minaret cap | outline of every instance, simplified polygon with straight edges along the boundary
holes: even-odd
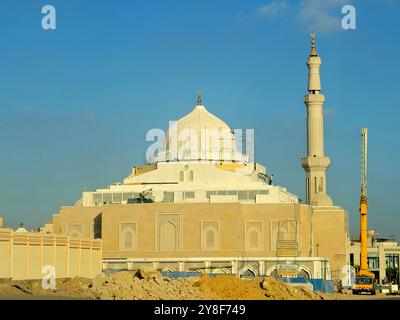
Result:
[[[203,92],[200,90],[196,92],[197,96],[197,99],[196,106],[200,106],[204,105],[202,103],[202,96]]]
[[[311,51],[310,56],[318,56],[318,54],[316,50],[315,39],[315,34],[313,31],[311,34]]]

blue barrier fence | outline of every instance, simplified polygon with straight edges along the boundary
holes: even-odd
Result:
[[[314,279],[294,278],[283,278],[279,277],[278,279],[286,283],[296,283],[300,284],[302,283],[306,284],[307,283],[311,283],[313,286],[313,291],[315,291],[327,293],[333,293],[334,291],[334,287],[333,280]]]
[[[197,277],[200,277],[202,274],[199,272],[168,272],[162,271],[160,272],[162,276],[171,278],[175,279],[180,278]]]
[[[311,279],[308,281],[313,284],[313,288],[315,292],[316,291],[327,293],[331,293],[330,294],[334,293],[334,284],[333,280],[312,279]]]

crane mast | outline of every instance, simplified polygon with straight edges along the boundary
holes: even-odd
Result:
[[[373,272],[370,271],[368,267],[367,254],[367,211],[368,207],[367,202],[367,152],[368,132],[368,128],[363,128],[361,132],[361,141],[362,139],[361,148],[361,192],[359,212],[360,212],[360,267],[356,275],[353,287],[353,294],[364,292],[368,292],[375,296],[375,289],[374,280],[375,276]]]
[[[368,128],[363,128],[361,135],[362,140],[361,153],[361,187],[360,212],[360,243],[361,249],[360,274],[364,274],[369,273],[367,261],[367,211],[368,207],[367,202],[367,152],[368,132]]]
[[[368,133],[368,129],[363,127],[361,136],[362,138],[361,159],[361,195],[367,197],[367,153]]]

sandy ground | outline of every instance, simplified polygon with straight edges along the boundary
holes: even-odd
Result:
[[[18,294],[1,294],[0,292],[0,300],[88,300],[87,298],[77,297],[66,296],[58,295],[59,296],[51,295],[38,295]]]
[[[341,294],[335,294],[331,296],[333,297],[332,298],[336,300],[400,300],[400,295],[391,295],[381,294],[377,294],[373,296],[368,294],[355,295]]]
[[[77,296],[75,297],[71,296],[53,295],[30,295],[22,293],[6,294],[0,293],[0,300],[91,300],[90,298],[86,298]],[[334,294],[332,295],[326,295],[328,300],[388,300],[396,300],[400,301],[400,295],[395,296],[389,295],[378,295],[374,296],[364,295],[350,295]]]

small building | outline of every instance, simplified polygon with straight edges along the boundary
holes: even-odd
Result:
[[[379,238],[375,232],[368,232],[368,251],[367,255],[368,267],[375,275],[376,282],[380,284],[384,284],[388,283],[399,284],[400,280],[399,269],[400,246],[396,240],[392,238]],[[357,268],[360,264],[360,243],[359,239],[351,241],[349,250],[350,256],[349,260],[351,265]]]

